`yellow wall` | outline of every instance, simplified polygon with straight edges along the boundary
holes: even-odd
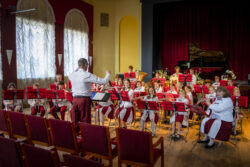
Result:
[[[120,49],[119,40],[120,42],[119,35],[120,35],[119,31],[119,27],[121,19],[129,15],[135,17],[137,21],[137,35],[138,39],[137,44],[138,48],[137,49],[138,56],[137,57],[137,62],[134,66],[135,69],[141,69],[141,5],[140,0],[82,0],[94,6],[94,22],[93,45],[93,67],[94,74],[102,77],[105,73],[105,69],[110,69],[113,75],[120,72],[119,55],[119,47]],[[100,27],[100,13],[109,13],[109,27]],[[134,61],[130,63],[131,65]]]
[[[121,19],[120,23],[119,34],[119,71],[122,72],[127,72],[128,70],[128,66],[131,65],[136,68],[137,68],[138,64],[138,35],[137,30],[138,26],[136,18],[132,16],[125,16],[125,17]]]

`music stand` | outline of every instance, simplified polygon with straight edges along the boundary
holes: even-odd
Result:
[[[99,102],[107,102],[111,95],[110,93],[100,92],[92,92],[92,93],[91,97],[90,97],[92,101]],[[98,123],[100,126],[100,119],[99,110],[97,110],[97,115],[98,117],[96,121],[96,117],[95,120],[96,123],[97,121],[98,119]],[[94,105],[94,109],[95,107],[95,103],[93,103]]]
[[[171,139],[175,141],[179,139],[177,138],[176,137],[176,122],[177,112],[186,112],[185,105],[183,102],[177,102],[163,101],[165,102],[161,102],[161,105],[164,110],[166,110],[173,111],[174,115],[174,126],[175,128],[174,133]]]
[[[73,99],[73,95],[72,92],[66,92],[66,97],[67,101],[72,103]]]
[[[166,81],[166,79],[164,78],[160,78],[160,82],[162,86],[164,86]]]
[[[233,91],[235,87],[236,86],[226,86],[227,90],[229,91],[231,95],[233,95]]]
[[[157,98],[160,99],[164,98],[164,94],[162,93],[156,93]]]
[[[227,86],[227,82],[229,81],[224,80],[220,80],[220,86]]]
[[[187,104],[187,106],[190,110],[191,111],[197,114],[199,118],[200,122],[199,127],[199,131],[198,138],[197,142],[201,141],[200,139],[201,133],[200,135],[201,121],[201,116],[204,115],[208,116],[208,115],[203,109],[203,108],[197,105],[191,105]]]
[[[71,81],[68,81],[68,87],[70,91],[72,88]]]
[[[49,87],[51,90],[56,90],[57,88],[56,89],[56,84],[50,84]]]
[[[247,108],[248,106],[248,97],[243,96],[235,97],[237,96],[232,96],[232,99],[234,107],[236,108],[236,107],[240,108],[244,107],[242,108]],[[235,123],[234,134],[234,135],[238,134],[236,132],[237,122],[235,118]],[[238,113],[235,111],[235,116],[236,118],[236,115],[240,113],[240,109]],[[241,126],[241,133],[242,131],[242,124]],[[242,112],[243,114],[245,113],[243,112]],[[240,118],[240,115],[239,116]]]

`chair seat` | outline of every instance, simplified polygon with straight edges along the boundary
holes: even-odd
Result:
[[[158,157],[162,156],[161,155],[161,149],[155,148],[153,150],[153,155],[155,161]]]

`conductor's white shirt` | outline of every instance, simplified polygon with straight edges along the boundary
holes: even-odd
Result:
[[[103,84],[101,85],[108,83],[110,76],[111,75],[107,73],[105,77],[106,78],[100,78],[82,69],[78,69],[69,75],[69,78],[71,82],[72,88],[73,96],[91,96],[91,83],[99,84]]]

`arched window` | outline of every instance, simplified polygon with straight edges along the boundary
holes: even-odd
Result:
[[[54,79],[56,70],[55,63],[55,36],[54,17],[53,12],[48,0],[19,0],[17,9],[21,10],[33,8],[37,8],[38,10],[19,14],[17,14],[16,21],[16,30],[17,64],[17,75],[19,87],[24,88],[26,85],[39,80],[39,83],[43,86],[48,86],[48,79]]]
[[[69,11],[66,17],[64,27],[64,75],[67,76],[74,71],[77,67],[77,63],[80,57],[81,58],[86,58],[88,61],[88,24],[85,17],[82,13],[82,12],[76,9],[72,9],[74,10]]]

